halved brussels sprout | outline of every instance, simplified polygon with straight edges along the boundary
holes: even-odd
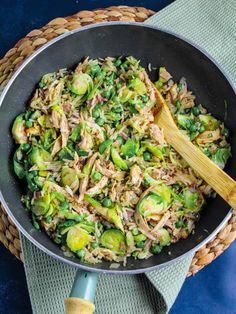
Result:
[[[123,155],[128,157],[129,158],[130,158],[136,155],[138,151],[139,147],[139,142],[138,142],[133,139],[128,139],[125,143],[125,144],[121,146],[121,152]]]
[[[228,159],[231,155],[230,148],[219,148],[216,153],[212,156],[212,161],[215,163],[222,169],[224,168],[226,163]]]
[[[126,246],[125,245],[125,237],[124,233],[117,229],[108,229],[110,230],[106,230],[102,235],[100,239],[102,246],[103,246],[113,251],[119,255],[124,255]]]
[[[169,232],[164,228],[162,228],[158,230],[158,234],[160,239],[159,242],[161,246],[166,246],[170,244],[171,240],[171,238]]]
[[[130,100],[133,95],[133,92],[129,89],[126,87],[123,91],[121,96],[120,99],[121,103],[124,103]]]
[[[67,166],[63,166],[61,170],[61,181],[64,186],[69,186],[74,192],[78,190],[79,186],[79,179],[76,170],[71,168]]]
[[[70,88],[73,93],[82,96],[80,95],[84,95],[88,90],[90,85],[93,86],[93,81],[91,77],[88,74],[84,73],[80,73],[78,74],[74,74],[71,86]]]
[[[12,131],[13,138],[14,138],[16,142],[20,144],[28,142],[27,141],[27,135],[25,131],[25,122],[23,118],[24,116],[24,114],[21,114],[17,116],[13,124]]]
[[[141,200],[138,204],[137,209],[139,213],[145,217],[149,216],[153,214],[162,214],[165,209],[163,197],[159,195],[151,192],[148,194],[143,198]]]
[[[186,130],[190,129],[190,128],[194,123],[193,119],[188,115],[186,114],[178,114],[177,117],[177,121],[179,125],[185,129],[188,129]]]
[[[116,209],[115,207],[113,208],[109,208],[107,211],[107,215],[106,215],[108,220],[113,223],[114,223],[115,226],[123,231],[123,226],[121,218],[118,214]]]
[[[39,170],[45,170],[45,166],[44,163],[52,161],[52,157],[50,153],[45,150],[41,148],[35,147],[33,147],[29,156],[29,159],[31,164],[35,164],[38,166]]]
[[[206,114],[204,115],[199,115],[199,118],[200,120],[203,124],[206,130],[211,131],[212,131],[216,130],[219,126],[221,122],[216,119],[212,116],[208,114],[206,116]]]
[[[184,190],[182,195],[183,199],[184,206],[187,210],[194,211],[199,209],[199,203],[200,197],[199,192],[192,192],[188,189],[187,189],[185,190]]]
[[[153,154],[153,155],[161,160],[164,160],[164,156],[161,149],[158,147],[150,143],[144,143],[144,148],[142,149],[146,149]]]
[[[68,231],[67,236],[66,242],[68,247],[69,247],[72,252],[75,252],[84,248],[92,239],[92,238],[86,230],[82,229],[79,225],[75,225]]]
[[[37,216],[45,215],[48,211],[50,207],[50,203],[51,199],[50,200],[50,195],[48,193],[44,195],[44,196],[34,200],[32,208],[32,212]]]
[[[128,166],[125,160],[122,159],[116,149],[112,148],[111,150],[111,154],[112,160],[116,166],[122,170],[128,170]]]

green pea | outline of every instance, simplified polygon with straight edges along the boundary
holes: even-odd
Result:
[[[221,130],[221,134],[225,136],[226,137],[230,136],[229,135],[229,129],[227,128],[225,128]]]
[[[116,85],[116,89],[118,90],[122,87],[122,83],[120,82],[119,81]]]
[[[92,111],[92,117],[94,118],[98,118],[100,115],[100,113],[98,109],[96,108],[95,107]]]
[[[199,116],[200,112],[200,109],[198,107],[194,107],[192,108],[192,112],[195,116]]]
[[[25,122],[25,124],[27,128],[31,128],[33,126],[33,122],[29,120]]]
[[[99,172],[95,171],[92,175],[92,179],[95,181],[100,181],[102,177],[102,174]]]
[[[105,122],[104,119],[99,117],[99,119],[98,117],[95,121],[99,126],[103,126]]]
[[[205,126],[202,124],[200,127],[199,132],[202,133],[205,131]]]
[[[116,139],[117,141],[121,142],[122,145],[124,142],[124,140],[122,136],[118,135]]]
[[[134,236],[138,235],[139,233],[139,229],[136,227],[131,230],[133,231],[131,231]]]
[[[136,247],[140,248],[144,248],[145,244],[145,242],[138,242],[136,245]]]
[[[42,81],[40,81],[39,84],[39,88],[41,88],[41,89],[45,87],[47,85]]]
[[[203,151],[206,156],[210,157],[211,156],[211,152],[210,151],[208,148],[204,148]]]
[[[177,87],[178,87],[179,92],[182,91],[183,87],[183,85],[179,83]]]
[[[38,175],[38,173],[35,169],[34,171],[31,171],[29,175],[31,178],[32,178]]]
[[[122,65],[123,69],[126,70],[130,67],[129,66],[125,61]]]
[[[109,98],[111,94],[110,90],[104,90],[102,93],[102,95],[103,97],[108,99]]]
[[[76,251],[76,254],[78,258],[82,261],[84,260],[85,254],[85,250],[83,249],[79,249],[81,250]]]
[[[197,128],[195,124],[192,124],[189,129],[191,132],[196,132],[197,130]]]
[[[141,97],[143,102],[146,103],[148,100],[150,98],[146,95],[144,95]]]
[[[151,153],[150,153],[146,151],[143,153],[143,159],[146,161],[150,161],[152,157]]]
[[[95,249],[100,246],[99,245],[97,242],[92,242],[91,245],[92,248]]]
[[[98,64],[94,64],[91,68],[91,74],[95,76],[99,74],[101,70],[99,65]]]
[[[69,203],[66,201],[64,201],[60,203],[60,209],[64,209],[62,210],[67,209],[69,208]]]
[[[49,224],[52,222],[52,218],[53,217],[49,216],[47,217],[46,218],[46,223]]]
[[[163,86],[163,82],[160,80],[159,80],[155,82],[155,85],[157,89],[159,89]]]
[[[143,234],[139,234],[135,236],[134,235],[134,239],[136,243],[142,242],[146,240],[148,238]]]
[[[77,155],[81,157],[82,156],[88,156],[89,154],[87,151],[80,149],[76,152],[79,154]]]
[[[123,112],[123,108],[120,106],[116,106],[118,107],[114,107],[113,106],[112,111],[116,113],[120,113]]]
[[[31,145],[29,143],[25,143],[21,145],[21,147],[22,151],[26,152],[27,151],[30,149]]]
[[[151,247],[151,252],[154,254],[159,254],[161,252],[162,248],[160,245],[156,244]]]
[[[102,205],[107,208],[111,208],[113,204],[112,203],[112,202],[109,198],[105,198],[104,200],[103,198]]]
[[[139,253],[139,251],[134,251],[134,253],[133,251],[131,255],[134,257],[137,257]]]
[[[178,220],[177,222],[176,220],[175,227],[179,229],[183,227],[184,225],[184,221],[182,220]]]

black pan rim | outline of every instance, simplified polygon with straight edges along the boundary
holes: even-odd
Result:
[[[135,274],[142,273],[155,270],[169,265],[173,263],[178,260],[180,260],[187,256],[188,254],[192,254],[198,250],[213,238],[220,231],[227,221],[231,218],[232,214],[232,209],[223,220],[211,234],[201,242],[193,248],[185,253],[174,259],[168,262],[141,269],[130,270],[108,269],[106,270],[88,266],[79,264],[69,260],[63,257],[61,257],[47,249],[37,241],[18,223],[4,199],[4,198],[0,190],[0,199],[5,208],[7,213],[20,231],[28,240],[41,250],[50,256],[56,259],[75,267],[82,269],[82,270],[100,273],[115,274]],[[109,25],[114,26],[126,25],[127,26],[136,26],[144,28],[148,28],[160,31],[171,35],[189,44],[206,56],[220,71],[223,75],[230,85],[236,95],[236,88],[229,77],[222,68],[211,55],[209,55],[206,51],[190,40],[181,35],[175,33],[171,31],[164,28],[154,26],[147,24],[135,22],[109,22]],[[23,69],[29,63],[39,54],[50,46],[66,37],[78,32],[81,32],[88,29],[99,28],[99,27],[108,26],[108,23],[100,23],[93,25],[84,26],[84,27],[67,32],[48,42],[27,58],[17,70],[4,88],[3,92],[0,98],[0,108],[6,95],[12,84],[16,78]]]

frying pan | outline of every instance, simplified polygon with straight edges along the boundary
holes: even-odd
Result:
[[[1,199],[7,212],[19,229],[33,244],[46,253],[66,263],[77,267],[88,273],[76,276],[83,280],[82,288],[79,293],[77,282],[72,290],[73,297],[77,295],[88,299],[93,297],[96,277],[93,273],[122,274],[135,274],[157,269],[183,257],[187,253],[196,250],[214,236],[231,215],[230,208],[220,197],[208,200],[207,205],[202,211],[194,233],[186,239],[163,249],[161,253],[146,260],[135,260],[130,257],[126,266],[121,265],[118,269],[109,268],[111,263],[107,261],[94,265],[86,264],[73,257],[66,257],[57,245],[51,241],[45,233],[35,230],[28,214],[23,207],[20,200],[25,191],[24,185],[16,179],[11,166],[11,161],[14,143],[11,137],[11,128],[14,118],[20,113],[26,109],[27,104],[41,77],[46,73],[56,71],[61,68],[74,68],[78,62],[87,56],[94,58],[110,56],[131,55],[140,60],[142,65],[148,69],[149,63],[154,67],[165,66],[177,81],[183,76],[187,79],[189,88],[197,97],[197,102],[202,104],[215,116],[224,121],[231,132],[232,157],[227,164],[226,172],[235,179],[236,175],[236,169],[234,165],[236,161],[236,126],[235,122],[236,104],[236,96],[232,85],[214,61],[205,53],[188,41],[172,33],[139,23],[129,23],[113,22],[115,23],[98,24],[69,32],[48,43],[27,59],[14,75],[6,87],[1,98],[0,105],[0,189]],[[156,80],[156,75],[154,71],[150,73],[151,79]],[[89,280],[90,287],[89,294],[85,287]]]

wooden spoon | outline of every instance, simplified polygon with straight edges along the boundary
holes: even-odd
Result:
[[[157,111],[155,115],[155,123],[157,123],[160,128],[163,128],[164,132],[164,136],[166,140],[188,163],[221,197],[234,209],[236,210],[236,182],[204,154],[201,150],[191,143],[189,139],[183,134],[179,130],[164,99],[158,90],[154,86],[155,90],[156,98],[158,106]]]

